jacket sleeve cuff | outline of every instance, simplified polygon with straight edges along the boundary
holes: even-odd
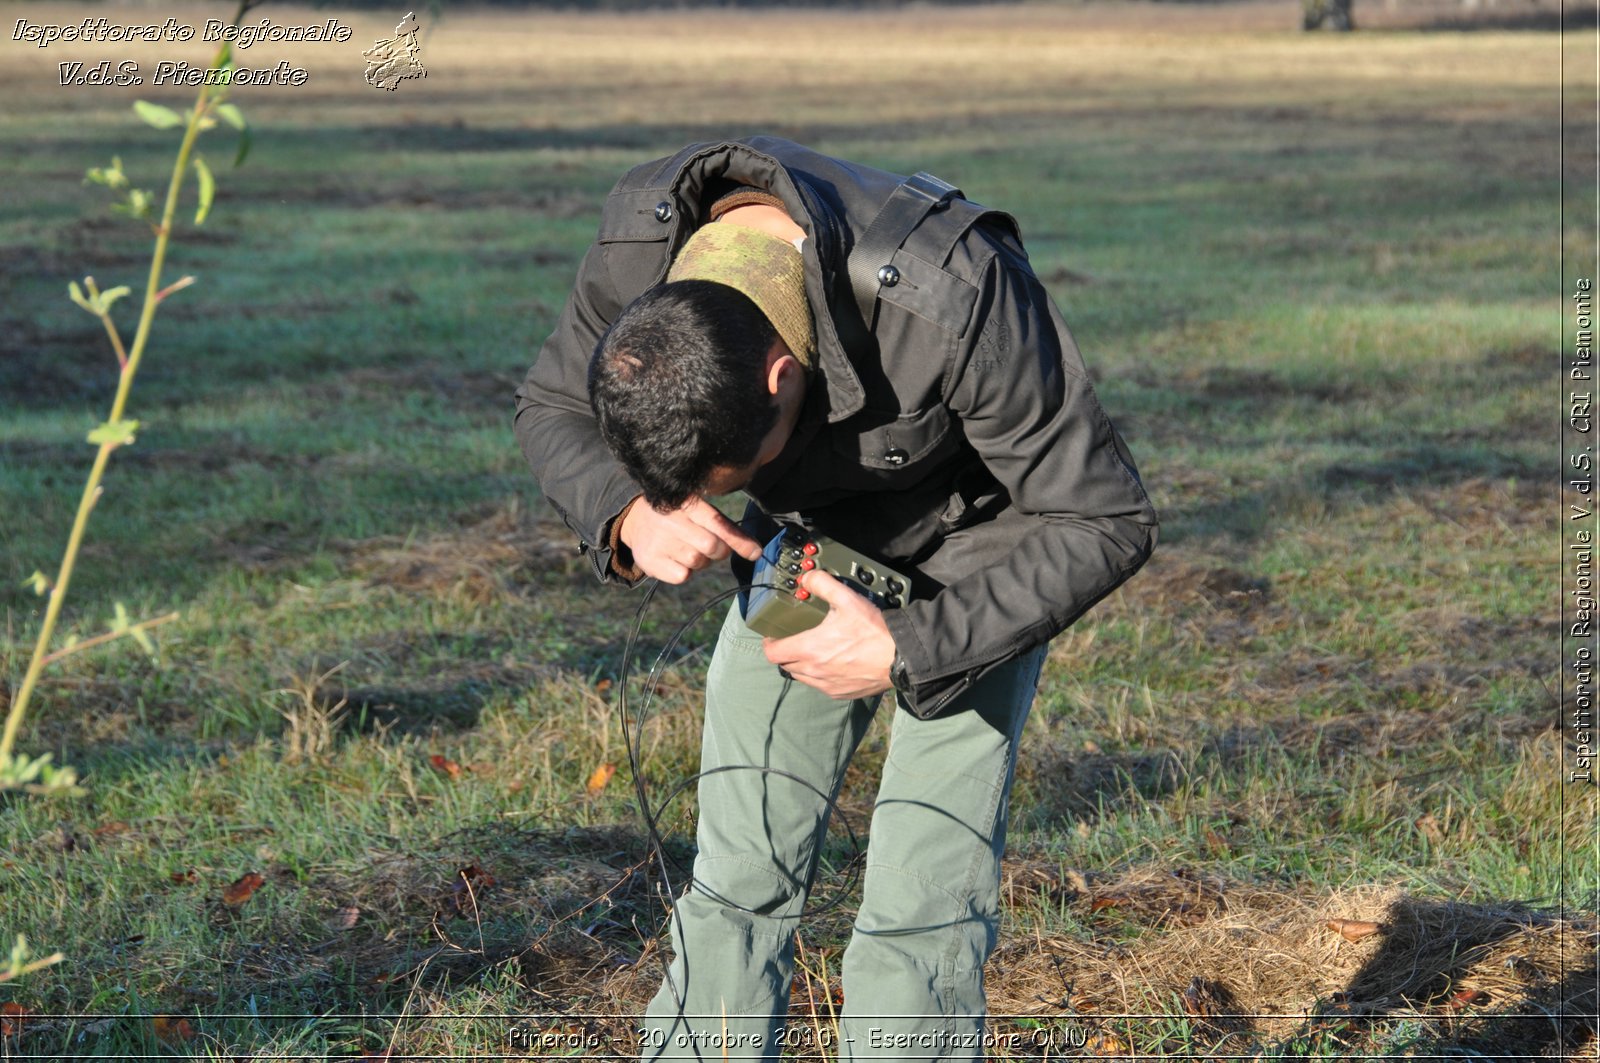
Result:
[[[635,487],[631,492],[619,495],[607,503],[601,511],[613,510],[614,515],[600,522],[597,527],[580,524],[559,506],[555,507],[569,527],[578,536],[580,553],[586,556],[597,579],[603,583],[621,580],[632,586],[644,577],[644,573],[635,567],[629,549],[619,541],[622,518],[639,496]]]
[[[609,573],[619,577],[631,585],[644,578],[645,574],[634,562],[631,550],[621,539],[621,529],[628,512],[641,500],[637,496],[608,522],[606,537],[609,549]]]
[[[902,610],[892,609],[882,614],[896,645],[896,654],[890,669],[890,676],[899,704],[918,718],[928,719],[940,715],[958,695],[966,689],[976,677],[976,673],[960,673],[933,677],[934,663],[910,618]]]

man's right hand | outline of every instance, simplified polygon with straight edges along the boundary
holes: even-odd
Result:
[[[635,566],[646,575],[670,584],[682,584],[693,573],[729,556],[730,550],[751,561],[760,558],[762,546],[703,498],[694,497],[680,508],[663,513],[654,509],[642,497],[635,500],[623,517],[618,539],[631,550]]]

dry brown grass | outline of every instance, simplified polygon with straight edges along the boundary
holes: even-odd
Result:
[[[1002,899],[1013,909],[1046,904],[1070,913],[1080,932],[1016,937],[1004,942],[987,967],[990,1011],[995,1015],[1070,1017],[1096,1032],[1091,1055],[1239,1051],[1250,1043],[1315,1045],[1324,1051],[1370,1053],[1379,1020],[1417,1022],[1421,1039],[1482,1052],[1559,1053],[1592,1037],[1599,934],[1592,918],[1562,918],[1517,905],[1415,897],[1396,887],[1356,886],[1327,893],[1266,888],[1201,872],[1150,866],[1108,874],[1063,868],[1051,860],[1017,857],[1006,862]],[[637,1011],[652,996],[661,979],[661,942],[648,942],[636,962],[627,962],[589,935],[572,936],[581,921],[570,922],[561,940],[545,936],[513,956],[505,950],[459,950],[483,964],[516,962],[528,989],[575,1012]],[[659,905],[637,889],[642,879],[612,861],[577,864],[563,855],[564,872],[543,871],[537,883],[495,893],[494,904],[523,906],[525,918],[538,919],[586,894],[633,905],[643,927],[659,920]],[[827,1021],[838,1004],[837,956],[824,976],[828,951],[809,946],[812,961],[792,991],[791,1022]],[[1358,941],[1344,938],[1338,921],[1374,924],[1376,928]],[[547,885],[571,886],[574,873],[585,881],[552,906]]]
[[[441,597],[458,597],[481,603],[523,592],[536,578],[554,572],[587,572],[587,565],[574,550],[571,533],[557,522],[537,519],[514,502],[467,526],[415,539],[389,536],[341,544],[352,571],[372,584]]]
[[[1018,937],[1003,945],[991,965],[991,1010],[1009,1014],[1190,1016],[1213,1046],[1230,1033],[1283,1041],[1317,1026],[1342,1027],[1347,1040],[1357,1041],[1362,1019],[1421,1018],[1434,1036],[1448,1036],[1457,1044],[1523,1051],[1541,1035],[1553,1043],[1560,1014],[1577,1021],[1596,1012],[1595,963],[1600,937],[1591,918],[1563,919],[1521,907],[1418,898],[1394,887],[1357,886],[1321,895],[1233,882],[1215,875],[1152,867],[1109,875],[1061,869],[1050,863],[1010,862],[1005,888],[1012,903],[1035,903],[1039,894],[1071,910],[1087,930],[1083,937]],[[1377,923],[1378,933],[1349,942],[1329,923],[1335,919]]]

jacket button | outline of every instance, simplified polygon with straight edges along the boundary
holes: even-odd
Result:
[[[898,467],[904,465],[909,458],[909,454],[903,449],[896,447],[891,447],[884,455],[884,459],[890,464]]]
[[[654,207],[654,215],[657,220],[664,224],[670,222],[673,216],[673,209],[671,203],[663,200]]]
[[[893,287],[900,281],[900,272],[894,265],[883,265],[877,272],[877,278],[882,286],[887,287]]]

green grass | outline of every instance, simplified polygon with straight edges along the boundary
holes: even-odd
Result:
[[[88,795],[75,801],[8,798],[0,808],[0,929],[68,959],[0,992],[40,1015],[9,1048],[43,1055],[340,1058],[389,1045],[408,1054],[486,1056],[504,1044],[506,1013],[632,1011],[654,987],[661,908],[631,867],[643,854],[611,681],[637,597],[598,588],[537,493],[510,436],[511,392],[556,318],[609,186],[624,168],[693,140],[773,130],[870,164],[934,171],[1016,216],[1163,514],[1162,543],[1148,569],[1055,643],[1029,729],[1014,802],[1013,867],[1047,884],[1014,902],[990,992],[997,1011],[1046,1000],[1051,955],[1107,1013],[1135,999],[1165,1019],[1094,1026],[1094,1050],[1180,1057],[1222,1050],[1316,1056],[1556,1043],[1505,1020],[1485,1033],[1425,994],[1398,994],[1361,1027],[1256,1025],[1224,1035],[1181,1003],[1188,977],[1227,984],[1239,963],[1201,951],[1137,876],[1157,872],[1251,898],[1261,916],[1391,888],[1421,906],[1594,915],[1593,789],[1560,788],[1556,444],[1562,311],[1554,204],[1584,173],[1558,171],[1559,102],[1541,74],[1559,43],[1547,33],[1296,35],[1253,8],[1178,35],[1144,9],[1025,9],[899,15],[766,13],[696,36],[697,16],[450,15],[427,46],[430,78],[382,95],[349,88],[350,56],[316,50],[310,88],[237,97],[257,128],[253,157],[235,172],[221,131],[201,142],[220,179],[211,221],[176,235],[170,270],[200,278],[164,305],[129,412],[143,423],[137,444],[115,455],[67,607],[64,634],[96,635],[120,600],[136,615],[182,611],[160,634],[159,664],[122,644],[69,659],[46,676],[22,743],[84,773]],[[0,117],[13,171],[0,213],[0,542],[1,672],[19,678],[40,613],[23,577],[54,566],[114,383],[114,361],[94,321],[64,299],[69,278],[138,284],[149,236],[109,217],[81,171],[119,153],[140,184],[156,185],[169,139],[134,122],[124,97],[51,88],[59,47],[0,75],[30,103]],[[648,784],[658,799],[695,770],[697,687],[714,620],[697,625],[642,737]],[[849,924],[847,910],[814,921],[797,1015],[820,1010]],[[714,577],[658,598],[643,639],[652,652],[722,581]],[[866,742],[841,804],[863,829],[884,737]],[[833,57],[772,78],[764,33]],[[1569,921],[1569,969],[1541,968],[1549,986],[1593,972],[1593,942]],[[159,1039],[149,1015],[187,1015],[197,1036]],[[221,894],[249,871],[266,883],[237,908]],[[1371,972],[1334,971],[1318,1007]],[[1555,1006],[1495,989],[1491,1010]],[[605,762],[622,768],[598,794],[584,783]],[[1163,952],[1195,957],[1182,973],[1151,966]],[[898,34],[889,57],[854,33]],[[692,801],[673,805],[681,854]],[[364,40],[386,31],[381,18],[355,21]],[[1481,968],[1440,968],[1467,985]],[[1505,939],[1464,942],[1473,957]]]

